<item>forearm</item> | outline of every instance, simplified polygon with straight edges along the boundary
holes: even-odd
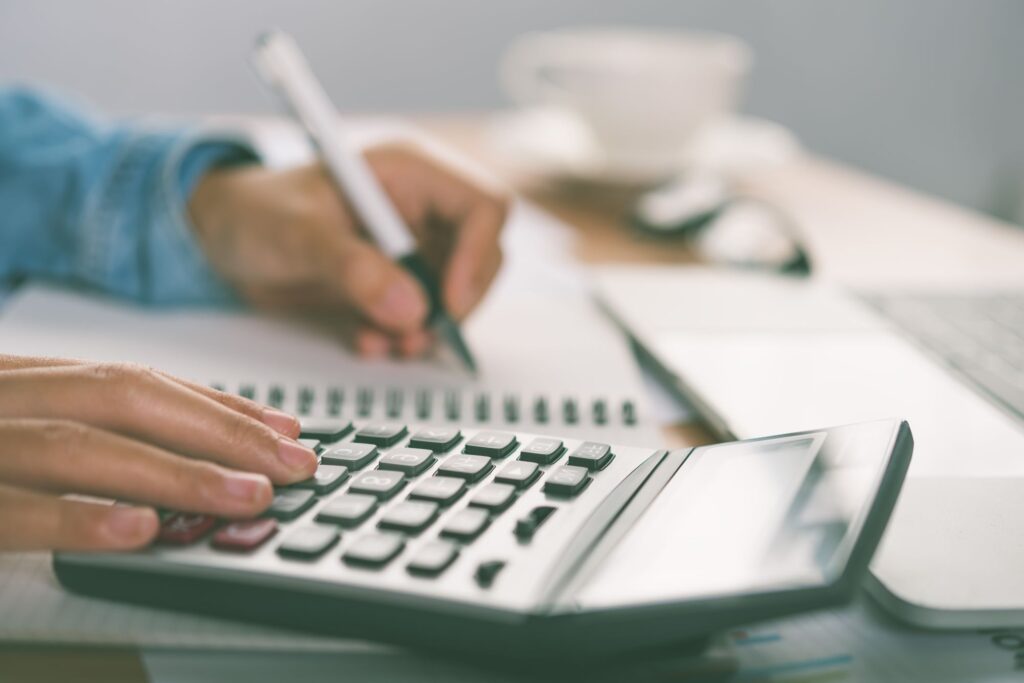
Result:
[[[0,206],[4,216],[0,226],[0,278],[32,277],[67,280],[150,303],[193,303],[231,300],[231,291],[211,270],[192,233],[185,207],[188,197],[201,175],[214,165],[252,158],[245,148],[203,140],[187,130],[152,130],[140,126],[99,124],[60,102],[23,90],[0,90]]]

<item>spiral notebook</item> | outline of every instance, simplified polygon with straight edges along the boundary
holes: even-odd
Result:
[[[137,361],[304,415],[338,415],[354,419],[481,425],[597,439],[625,445],[657,445],[658,435],[648,416],[640,372],[626,340],[595,306],[583,274],[569,259],[569,243],[561,225],[528,206],[518,206],[508,226],[505,243],[506,265],[485,301],[464,325],[465,334],[480,363],[479,375],[470,378],[443,348],[432,358],[414,361],[363,361],[349,352],[330,329],[330,320],[300,321],[270,318],[241,310],[193,309],[154,310],[52,286],[31,285],[11,297],[0,315],[0,353]]]

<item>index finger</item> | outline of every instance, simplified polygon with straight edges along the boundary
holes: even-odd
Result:
[[[499,238],[507,213],[507,207],[501,199],[483,196],[464,217],[458,227],[455,242],[444,275],[443,290],[446,307],[452,315],[459,319],[465,317],[481,300],[499,270],[502,259]]]

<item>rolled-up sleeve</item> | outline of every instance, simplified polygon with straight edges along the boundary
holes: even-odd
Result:
[[[156,128],[136,123],[106,123],[84,114],[82,109],[33,89],[0,87],[0,279],[38,278],[63,280],[153,304],[225,303],[235,300],[230,288],[211,270],[195,238],[186,209],[188,197],[203,174],[213,166],[256,161],[252,149],[236,141],[214,138],[189,128]]]

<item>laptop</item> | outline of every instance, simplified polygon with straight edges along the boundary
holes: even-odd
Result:
[[[612,267],[598,271],[598,294],[609,314],[632,335],[641,352],[676,394],[687,400],[722,438],[739,438],[884,417],[907,419],[916,437],[915,457],[888,530],[872,563],[865,587],[892,615],[919,626],[950,629],[1018,626],[1024,623],[1024,385],[1024,289],[973,289],[854,293],[786,276],[696,268]]]

